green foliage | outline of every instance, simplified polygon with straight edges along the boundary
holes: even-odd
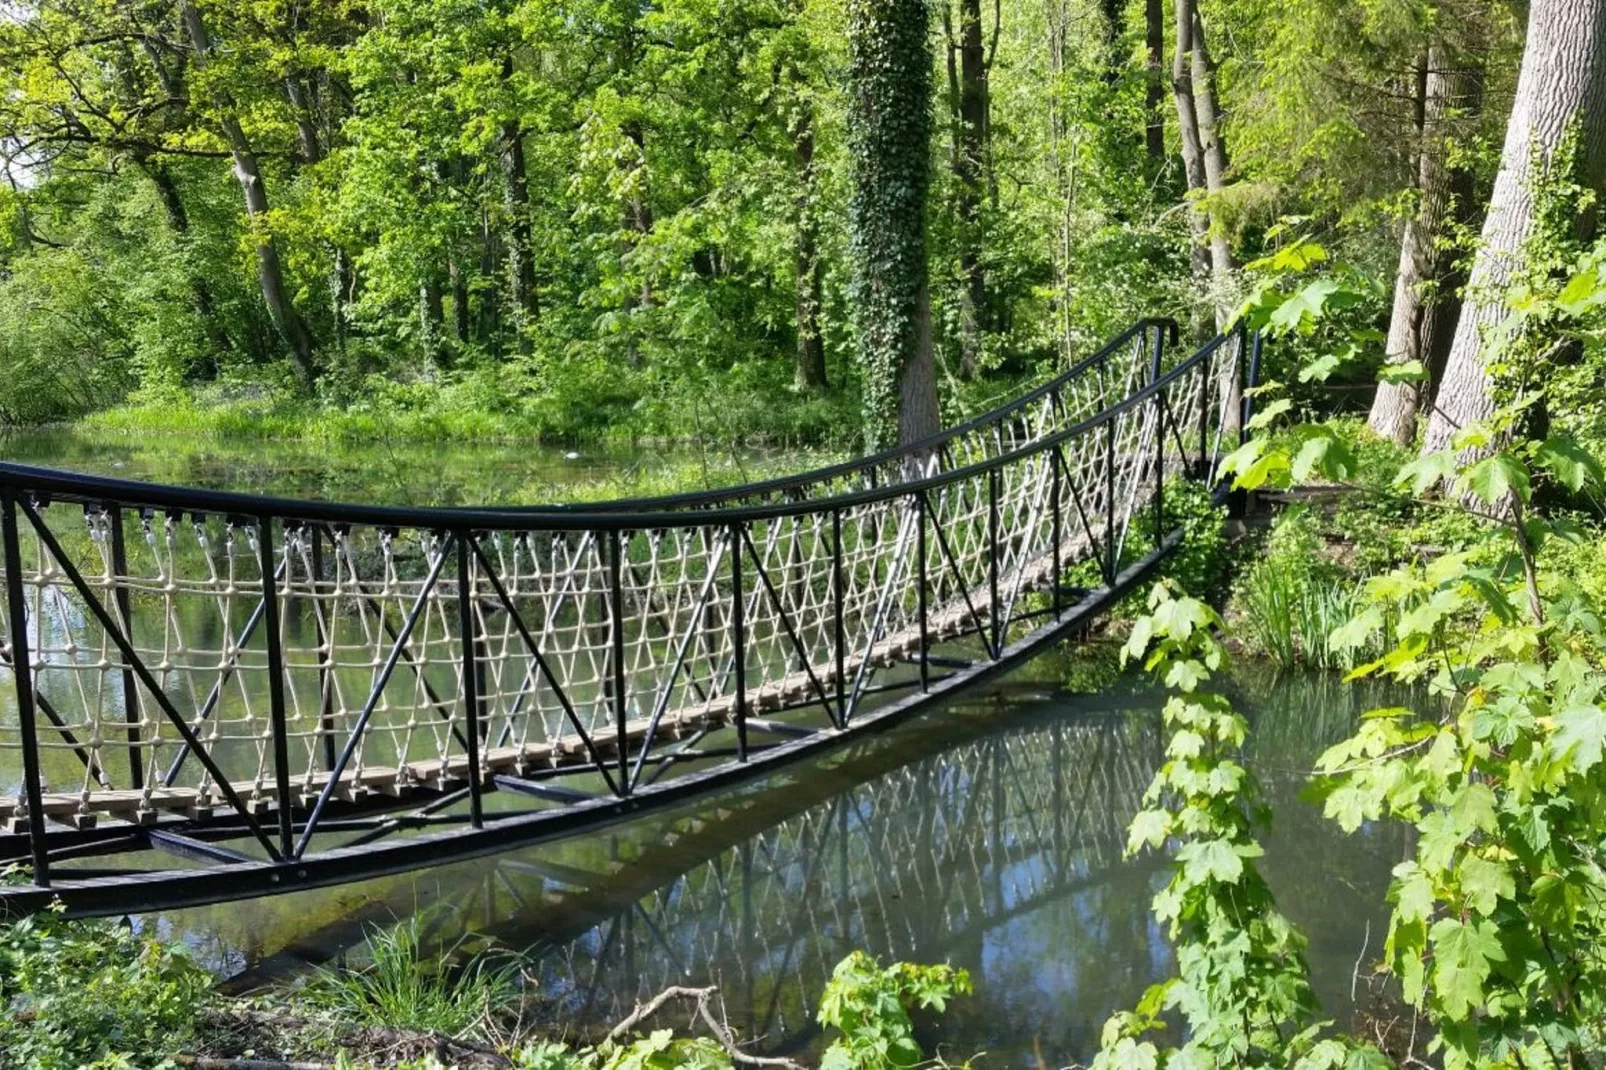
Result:
[[[839,1032],[821,1059],[822,1070],[890,1070],[917,1065],[926,1059],[914,1035],[914,1028],[909,1012],[913,1006],[941,1013],[951,998],[972,992],[968,972],[945,965],[931,966],[898,963],[882,968],[874,958],[856,951],[837,964],[822,996],[817,1016],[820,1023]]]
[[[416,915],[390,929],[371,929],[364,944],[369,963],[359,970],[322,969],[305,989],[307,1003],[330,1013],[347,1027],[376,1026],[457,1037],[482,1032],[486,1024],[512,1002],[517,992],[518,964],[508,961],[498,962],[482,954],[454,967],[449,954],[429,955],[421,948],[422,920]]]
[[[57,912],[47,911],[0,927],[0,1067],[64,1070],[81,1067],[166,1067],[169,1055],[182,1051],[195,1035],[197,1015],[211,1002],[211,976],[191,959],[182,945],[157,941],[116,923],[65,921]]]
[[[1136,622],[1123,654],[1140,661],[1173,692],[1162,711],[1169,736],[1165,756],[1129,829],[1128,853],[1175,844],[1170,881],[1154,898],[1153,909],[1176,950],[1178,975],[1149,988],[1134,1011],[1116,1014],[1105,1024],[1095,1070],[1171,1067],[1372,1067],[1389,1065],[1374,1050],[1321,1037],[1300,933],[1275,907],[1272,895],[1253,861],[1264,853],[1256,837],[1267,821],[1253,778],[1239,760],[1248,728],[1224,696],[1206,688],[1226,657],[1215,631],[1223,622],[1207,605],[1157,585],[1150,596],[1150,614]],[[1163,1048],[1144,1036],[1165,1026],[1165,1011],[1181,1013],[1188,1037],[1180,1048]]]

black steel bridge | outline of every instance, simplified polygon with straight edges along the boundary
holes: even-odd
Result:
[[[58,899],[77,915],[143,911],[280,893],[419,868],[581,832],[740,781],[879,729],[1012,665],[1081,626],[1138,583],[1181,539],[1165,487],[1182,479],[1217,488],[1219,459],[1240,440],[1258,341],[1236,331],[1185,354],[1169,321],[1144,321],[1043,385],[976,419],[905,448],[787,478],[706,493],[570,507],[425,509],[336,504],[184,489],[0,463],[0,542],[6,585],[0,748],[0,865],[20,863],[25,879],[0,887],[0,912],[29,912]]]

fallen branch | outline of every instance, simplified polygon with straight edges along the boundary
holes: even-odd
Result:
[[[715,1016],[710,1009],[710,1001],[718,990],[716,986],[697,988],[672,985],[644,1004],[638,1004],[633,1012],[613,1028],[605,1037],[605,1043],[617,1041],[672,1000],[695,1000],[694,1013],[702,1019],[725,1052],[736,1063],[750,1066],[783,1068],[781,1070],[805,1070],[800,1064],[785,1058],[755,1056],[741,1051],[728,1024]]]
[[[255,1059],[218,1058],[199,1056],[177,1055],[174,1060],[178,1065],[198,1070],[332,1070],[331,1064]]]

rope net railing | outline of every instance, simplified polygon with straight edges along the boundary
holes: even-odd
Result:
[[[365,846],[390,833],[455,826],[500,827],[596,801],[646,798],[685,775],[724,763],[743,763],[849,732],[891,696],[935,687],[945,669],[1000,660],[1013,636],[1070,608],[1061,577],[1076,562],[1095,562],[1103,587],[1115,587],[1135,539],[1156,547],[1166,533],[1164,484],[1183,477],[1213,481],[1216,462],[1240,435],[1244,335],[1222,336],[1186,359],[1165,361],[1158,331],[1144,329],[1070,376],[934,445],[914,468],[906,454],[778,489],[750,488],[648,511],[639,503],[582,511],[416,510],[289,502],[165,488],[0,465],[7,606],[3,662],[7,700],[0,710],[0,813],[11,825],[11,857],[32,859],[37,877],[78,850],[60,834],[135,830],[129,841],[215,862],[297,862],[342,845]],[[428,803],[408,819],[363,825],[342,815],[394,810],[408,799]]]

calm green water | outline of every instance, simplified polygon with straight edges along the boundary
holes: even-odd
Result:
[[[492,943],[526,955],[536,1015],[567,1036],[601,1030],[670,984],[718,984],[731,1022],[769,1054],[817,1051],[816,1000],[836,960],[860,947],[889,960],[950,961],[970,969],[978,991],[928,1029],[927,1041],[958,1057],[986,1050],[995,1065],[1064,1065],[1091,1055],[1104,1018],[1173,968],[1170,950],[1147,905],[1165,877],[1154,860],[1123,860],[1124,830],[1162,754],[1157,694],[1090,668],[1109,658],[1068,647],[1044,656],[997,685],[884,736],[673,813],[643,819],[592,837],[364,885],[153,918],[164,932],[184,934],[210,962],[245,985],[291,980],[319,962],[359,952],[363,927],[419,912],[433,939]],[[1282,904],[1311,938],[1310,955],[1326,1011],[1342,1021],[1351,1012],[1351,973],[1364,945],[1379,948],[1388,872],[1405,850],[1400,830],[1378,826],[1346,838],[1298,795],[1316,753],[1347,734],[1362,710],[1400,697],[1338,685],[1336,678],[1243,671],[1232,681],[1233,694],[1255,725],[1251,763],[1263,781],[1276,819],[1263,866]]]
[[[376,440],[366,443],[267,442],[180,435],[112,435],[57,427],[0,433],[0,459],[123,478],[284,496],[412,506],[534,504],[720,487],[827,462],[825,456],[797,456],[762,449],[576,447],[572,449],[519,442],[427,442]]]

